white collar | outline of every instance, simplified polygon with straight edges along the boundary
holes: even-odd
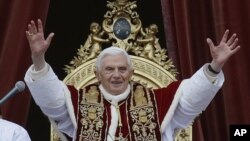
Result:
[[[105,99],[111,101],[112,104],[117,105],[117,103],[127,98],[130,92],[130,85],[128,85],[128,86],[124,92],[118,95],[113,95],[107,92],[101,84],[100,83],[99,88]]]

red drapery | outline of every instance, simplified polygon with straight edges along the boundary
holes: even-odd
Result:
[[[248,105],[250,98],[249,79],[250,63],[248,62],[250,50],[249,47],[249,36],[250,32],[249,27],[250,15],[250,1],[246,0],[237,1],[231,0],[210,0],[206,1],[188,0],[161,0],[162,4],[163,15],[165,28],[166,40],[168,44],[168,50],[171,57],[175,61],[180,73],[180,78],[185,78],[189,77],[200,67],[205,63],[211,61],[209,48],[206,42],[206,38],[209,37],[217,43],[219,42],[225,30],[229,29],[231,34],[236,33],[239,38],[239,42],[242,47],[240,51],[231,58],[224,67],[223,71],[225,75],[225,82],[223,87],[209,106],[206,111],[201,114],[195,121],[193,134],[194,141],[225,141],[229,140],[229,124],[250,124],[250,115]]]
[[[31,65],[30,52],[25,34],[26,29],[27,31],[27,26],[31,19],[35,19],[40,18],[44,21],[46,18],[49,5],[49,0],[24,0],[20,1],[10,0],[2,0],[0,3],[0,77],[0,97],[2,98],[10,89],[14,87],[15,83],[20,80],[23,80],[27,68]],[[2,113],[3,118],[21,125],[25,127],[29,108],[30,96],[28,89],[26,87],[26,90],[20,94],[10,99],[0,106]]]

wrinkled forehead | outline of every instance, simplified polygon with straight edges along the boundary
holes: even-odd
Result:
[[[121,53],[122,54],[111,55],[109,54],[105,55],[101,61],[101,68],[103,68],[108,66],[112,67],[110,66],[117,67],[122,67],[120,66],[125,67],[129,67],[128,61],[125,55]]]

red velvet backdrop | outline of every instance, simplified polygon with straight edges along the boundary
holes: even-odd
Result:
[[[205,63],[211,61],[209,49],[205,38],[210,37],[217,43],[219,42],[225,30],[229,29],[231,34],[236,33],[239,38],[239,42],[241,46],[241,50],[230,59],[223,69],[225,76],[225,82],[223,87],[209,106],[206,111],[199,116],[195,122],[194,127],[194,141],[229,141],[229,124],[250,124],[250,120],[249,103],[250,99],[249,74],[250,70],[249,55],[250,51],[249,44],[250,44],[249,39],[250,29],[249,25],[250,17],[250,0],[244,0],[237,1],[233,0],[206,0],[202,1],[192,0],[161,0],[162,4],[163,13],[167,46],[169,51],[169,54],[176,64],[180,73],[180,79],[189,77],[199,68]]]
[[[2,98],[10,89],[14,87],[15,83],[20,80],[23,80],[27,68],[31,65],[30,52],[25,34],[25,32],[27,29],[27,25],[31,19],[35,19],[40,18],[45,21],[47,14],[49,4],[49,0],[23,0],[19,1],[13,0],[1,0],[0,3],[0,98]],[[0,106],[0,110],[2,111],[3,118],[21,125],[24,126],[26,125],[26,121],[29,109],[30,95],[27,88],[26,90],[19,95],[13,97]]]

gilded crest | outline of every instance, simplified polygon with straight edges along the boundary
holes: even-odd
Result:
[[[156,35],[159,29],[157,25],[152,23],[149,27],[143,27],[141,22],[140,17],[136,10],[137,6],[136,1],[122,0],[116,0],[112,1],[107,1],[107,7],[108,9],[104,16],[104,19],[101,24],[94,22],[90,25],[90,33],[87,39],[84,44],[79,47],[77,55],[71,62],[70,60],[70,65],[65,65],[65,70],[68,74],[70,73],[82,64],[90,60],[95,58],[105,46],[114,46],[122,48],[131,54],[145,58],[150,60],[164,68],[174,76],[176,76],[177,72],[171,60],[168,58],[166,49],[162,49],[159,43],[159,39]]]

